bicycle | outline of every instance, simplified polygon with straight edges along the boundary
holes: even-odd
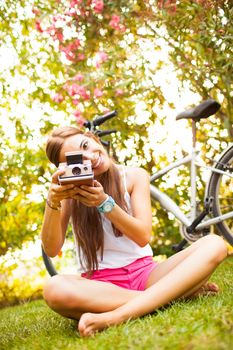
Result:
[[[202,236],[208,234],[210,226],[216,225],[219,233],[233,246],[233,197],[232,193],[233,189],[233,144],[229,145],[215,162],[214,166],[207,166],[198,162],[196,144],[196,123],[203,119],[215,114],[220,108],[220,104],[214,100],[210,99],[201,103],[197,106],[181,113],[176,118],[176,120],[185,119],[192,119],[192,153],[172,163],[153,174],[150,179],[151,185],[150,184],[151,199],[159,202],[163,209],[173,214],[178,221],[182,224],[181,234],[183,238],[181,242],[173,247],[175,251],[179,251],[183,249],[186,244],[194,242]],[[158,188],[152,183],[173,169],[189,163],[191,166],[190,176],[191,180],[191,196],[190,200],[191,206],[191,211],[190,215],[185,214],[169,196]],[[202,212],[197,215],[196,185],[197,167],[203,167],[209,169],[211,173],[205,189],[204,202],[204,208]],[[88,121],[85,126],[100,137],[116,132],[116,130],[107,130],[105,131],[97,130],[97,127],[109,119],[115,116],[115,111],[107,114],[92,121]],[[52,260],[45,253],[42,246],[42,255],[47,270],[51,276],[58,274],[53,265]],[[110,143],[102,140],[101,142],[109,149]],[[205,219],[211,214],[211,218]]]

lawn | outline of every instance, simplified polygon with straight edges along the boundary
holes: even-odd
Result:
[[[218,283],[221,290],[218,296],[201,297],[185,302],[175,302],[151,315],[146,316],[140,319],[128,322],[119,326],[110,328],[90,338],[80,338],[76,328],[76,322],[62,317],[50,310],[43,300],[28,302],[17,306],[4,308],[0,312],[0,349],[40,350],[47,349],[56,350],[60,349],[64,350],[69,349],[96,350],[119,349],[123,350],[172,349],[200,350],[205,349],[217,350],[233,348],[233,273],[233,258],[230,257],[217,269],[211,280]]]

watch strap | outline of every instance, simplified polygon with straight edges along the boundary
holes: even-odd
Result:
[[[105,207],[108,203],[109,204],[112,206],[112,210],[115,205],[115,202],[113,198],[110,196],[109,196],[98,206],[97,207],[97,208],[100,213],[111,212],[106,210],[105,211]]]

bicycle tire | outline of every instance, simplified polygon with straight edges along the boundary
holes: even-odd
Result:
[[[44,251],[43,246],[41,246],[42,248],[42,255],[45,267],[46,267],[46,269],[51,277],[58,274],[58,273],[55,268],[52,262],[52,261],[47,255]]]
[[[209,196],[213,197],[213,216],[219,216],[228,212],[229,212],[229,209],[226,210],[225,208],[229,208],[229,204],[232,211],[233,209],[233,197],[232,193],[233,185],[233,179],[221,174],[215,173],[213,172],[210,179],[208,193]],[[220,234],[233,246],[233,220],[232,218],[222,222],[215,224]],[[215,168],[220,170],[224,170],[228,166],[230,165],[229,170],[232,174],[233,162],[233,146],[232,144],[220,158],[217,162]],[[224,194],[224,197],[221,196]]]

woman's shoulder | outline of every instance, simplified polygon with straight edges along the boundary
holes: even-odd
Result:
[[[148,172],[144,169],[140,167],[128,166],[117,164],[117,167],[121,173],[123,171],[126,175],[127,176],[135,177],[139,175],[140,176],[149,176]]]
[[[142,176],[147,177],[149,176],[147,171],[144,169],[139,167],[125,166],[124,165],[125,170],[128,175],[133,177]]]
[[[129,166],[120,166],[123,170],[125,172],[127,187],[129,193],[131,193],[133,188],[136,183],[143,181],[149,180],[149,176],[148,172],[144,169],[139,167]]]

